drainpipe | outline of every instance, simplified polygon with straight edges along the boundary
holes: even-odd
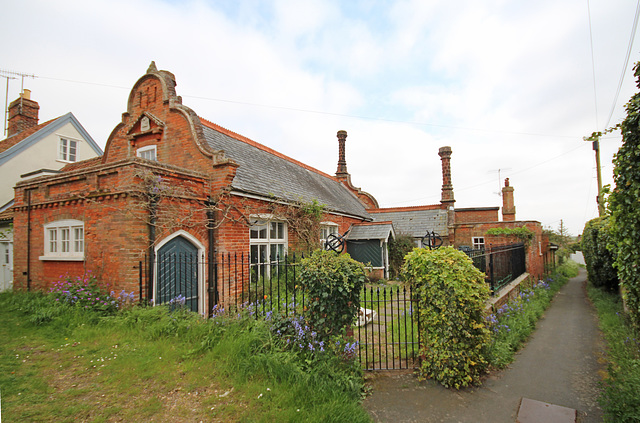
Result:
[[[155,256],[154,247],[156,236],[157,208],[158,198],[154,195],[150,195],[150,201],[149,238],[149,249],[148,247],[149,262],[147,288],[148,293],[147,298],[153,298],[155,303],[155,297],[153,291],[154,270],[155,264]]]
[[[27,280],[27,291],[31,291],[31,276],[30,272],[31,264],[30,265],[31,259],[31,239],[30,235],[31,231],[31,190],[27,190],[27,220],[28,218],[27,225],[27,268],[26,272]]]
[[[214,237],[215,219],[215,212],[214,207],[216,203],[210,197],[207,201],[207,217],[208,239],[208,305],[207,316],[210,317],[214,306],[218,303],[219,300],[218,295],[216,263],[214,261],[215,241]]]

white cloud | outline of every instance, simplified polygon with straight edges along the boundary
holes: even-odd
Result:
[[[365,2],[309,1],[238,2],[126,0],[64,1],[26,0],[4,4],[0,24],[9,36],[0,41],[0,68],[35,73],[41,78],[24,80],[41,106],[40,119],[49,119],[72,111],[102,146],[124,112],[130,87],[145,71],[151,60],[175,74],[184,103],[202,116],[332,174],[337,162],[336,130],[348,130],[347,161],[354,183],[375,196],[385,206],[439,202],[441,182],[439,146],[452,145],[453,182],[458,206],[499,206],[497,169],[504,169],[516,190],[518,217],[538,220],[555,227],[562,218],[573,233],[581,232],[585,219],[593,218],[595,190],[592,150],[580,137],[602,127],[608,117],[628,42],[635,6],[623,0],[591,0],[591,8],[599,121],[596,125],[588,15],[584,1],[511,2],[506,0],[449,2],[409,0],[386,3]],[[619,144],[619,137],[602,141],[605,183],[611,182],[611,157]],[[635,90],[633,78],[627,77],[611,123],[616,123],[625,115],[622,106]],[[242,102],[328,112],[323,114],[247,105]],[[9,98],[16,99],[20,83],[12,80]],[[378,117],[389,121],[350,118],[342,115]],[[631,62],[638,61],[637,44]]]

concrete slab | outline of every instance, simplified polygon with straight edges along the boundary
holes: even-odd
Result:
[[[560,406],[533,400],[526,398],[522,398],[516,422],[519,423],[575,423],[577,414],[575,409]]]

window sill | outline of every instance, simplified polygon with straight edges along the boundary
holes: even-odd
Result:
[[[40,255],[39,260],[44,261],[83,261],[85,260],[84,256],[41,256]]]

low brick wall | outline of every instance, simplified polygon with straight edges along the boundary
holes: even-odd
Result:
[[[521,287],[531,287],[532,283],[532,279],[528,273],[524,273],[512,282],[499,290],[497,294],[488,300],[486,308],[487,312],[495,311],[510,300],[516,297],[521,291]]]

